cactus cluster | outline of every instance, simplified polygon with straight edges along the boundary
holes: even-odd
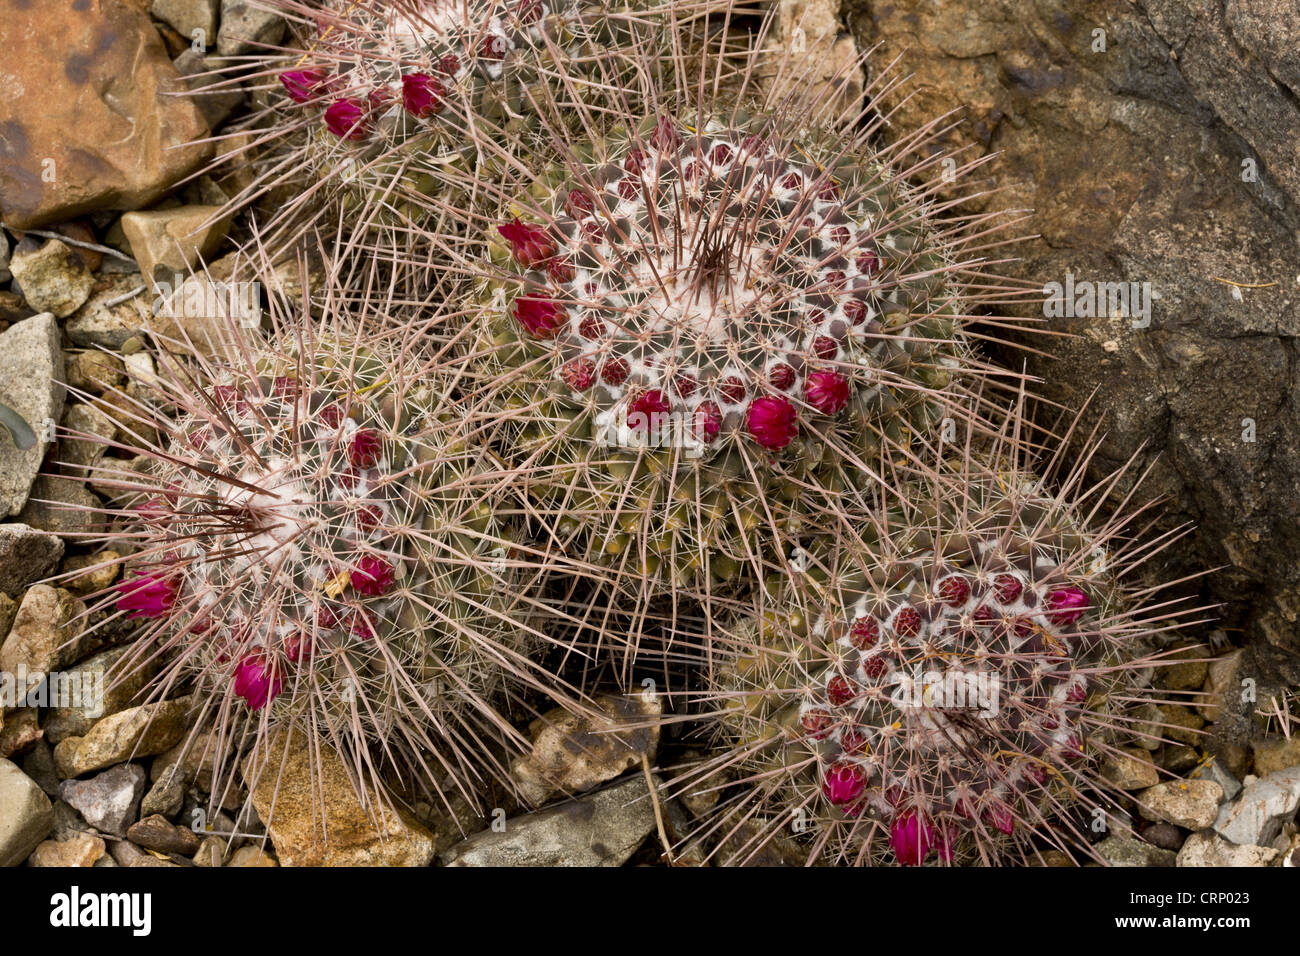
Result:
[[[118,495],[106,514],[105,544],[132,543],[126,578],[103,594],[100,608],[144,622],[124,668],[161,656],[169,663],[153,689],[194,686],[206,719],[237,719],[258,732],[294,724],[349,752],[358,769],[376,752],[397,771],[435,786],[449,774],[467,798],[487,776],[510,785],[499,745],[522,744],[520,715],[551,700],[573,705],[614,650],[686,672],[693,718],[713,749],[682,785],[728,771],[727,794],[687,842],[741,864],[798,818],[812,859],[848,863],[999,862],[1082,845],[1074,815],[1115,803],[1095,767],[1140,728],[1128,704],[1144,698],[1149,636],[1183,626],[1188,612],[1133,576],[1169,539],[1147,546],[1130,496],[1101,519],[1102,503],[1134,484],[1127,468],[1095,487],[1084,479],[1096,442],[1086,440],[1074,466],[1031,456],[1022,407],[1002,408],[998,370],[978,347],[1014,317],[975,326],[986,306],[1013,304],[1033,290],[995,274],[1008,218],[964,211],[937,144],[941,123],[881,147],[886,120],[847,94],[854,83],[811,84],[820,64],[770,64],[772,11],[740,47],[695,42],[745,5],[727,0],[402,0],[275,1],[296,24],[302,53],[266,55],[271,139],[284,141],[260,186],[310,183],[275,216],[318,215],[341,184],[356,209],[396,211],[419,256],[343,241],[298,309],[274,305],[269,330],[227,328],[218,359],[172,345],[150,401],[129,398],[97,483]],[[573,631],[628,618],[637,624],[582,646]],[[344,231],[376,220],[329,209]],[[371,258],[393,272],[382,283],[364,275]],[[299,243],[272,230],[255,241]]]

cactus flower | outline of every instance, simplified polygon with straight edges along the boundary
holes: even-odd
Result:
[[[130,611],[129,619],[162,617],[173,605],[178,591],[177,582],[172,578],[156,574],[141,573],[127,581],[120,582],[114,586],[120,595],[116,603],[119,610]]]
[[[935,842],[935,832],[922,813],[909,809],[897,815],[891,825],[890,832],[890,840],[891,846],[900,864],[908,866],[920,865],[928,855]]]
[[[345,97],[336,101],[327,108],[324,115],[325,123],[330,132],[343,139],[357,141],[365,138],[369,130],[369,124],[366,117],[366,107],[357,99]]]
[[[774,396],[764,396],[757,399],[750,405],[747,416],[747,427],[750,433],[761,446],[770,450],[779,450],[789,445],[798,433],[795,408],[786,398]]]
[[[1059,626],[1074,624],[1091,604],[1088,595],[1078,587],[1071,586],[1053,590],[1048,594],[1047,603],[1051,621]]]
[[[265,654],[258,650],[245,656],[235,668],[234,683],[234,694],[243,698],[250,709],[256,711],[261,709],[281,693],[283,682],[274,663],[269,662]]]

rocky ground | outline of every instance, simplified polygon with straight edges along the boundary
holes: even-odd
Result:
[[[1242,0],[1189,14],[1182,3],[1015,0],[829,0],[785,0],[789,16],[850,31],[828,41],[840,56],[854,44],[882,44],[879,63],[901,53],[916,96],[900,108],[902,129],[962,104],[967,113],[953,140],[1000,154],[991,175],[1009,190],[988,202],[1038,209],[1019,270],[1037,281],[1060,281],[1065,274],[1153,282],[1162,293],[1151,327],[1139,330],[1111,318],[1063,321],[1078,336],[1062,343],[1052,361],[1032,359],[1048,395],[1072,404],[1104,385],[1094,411],[1108,415],[1106,462],[1157,455],[1151,490],[1171,496],[1171,522],[1194,520],[1200,528],[1176,550],[1169,574],[1225,566],[1205,582],[1206,597],[1224,603],[1224,626],[1156,677],[1174,702],[1145,715],[1175,742],[1109,762],[1104,773],[1131,796],[1128,828],[1095,834],[1097,854],[1114,865],[1299,865],[1300,743],[1286,719],[1266,721],[1257,713],[1300,681],[1296,616],[1297,435],[1292,403],[1300,260],[1296,253],[1300,71],[1293,18],[1274,0]],[[0,88],[19,91],[0,102],[0,399],[35,427],[36,446],[24,452],[0,435],[0,673],[104,672],[123,651],[120,625],[80,641],[86,596],[113,584],[121,568],[94,566],[81,536],[115,489],[84,480],[103,444],[51,437],[53,423],[82,435],[113,436],[113,390],[146,398],[155,369],[144,340],[148,332],[179,333],[151,311],[150,280],[220,257],[230,222],[203,225],[240,186],[246,170],[195,176],[220,148],[206,139],[248,106],[243,91],[192,99],[178,95],[219,56],[238,55],[282,36],[284,24],[238,0],[29,0],[0,10]],[[212,762],[192,736],[185,696],[141,705],[130,682],[108,693],[102,715],[38,706],[0,710],[0,864],[42,866],[259,866],[351,863],[429,865],[699,863],[703,849],[667,854],[718,793],[677,794],[667,782],[688,744],[673,733],[614,728],[653,716],[659,704],[639,698],[605,697],[608,723],[597,727],[559,711],[533,724],[534,751],[511,769],[522,792],[545,808],[529,814],[508,801],[483,818],[460,806],[362,804],[341,763],[326,756],[313,782],[300,743],[291,738],[274,817],[267,789],[236,779],[211,817]],[[767,862],[799,863],[798,846],[774,844]],[[319,840],[319,806],[327,807],[328,847]],[[191,46],[196,29],[207,39],[207,55]],[[184,330],[201,343],[202,320]]]

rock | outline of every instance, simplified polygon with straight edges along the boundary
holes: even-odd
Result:
[[[1267,847],[1254,845],[1238,845],[1223,839],[1212,832],[1191,834],[1178,854],[1176,864],[1180,867],[1267,867],[1278,855],[1278,850]]]
[[[103,351],[94,350],[71,353],[66,364],[66,381],[71,388],[84,392],[101,393],[110,392],[119,388],[125,380],[123,361],[119,357]]]
[[[0,229],[0,283],[7,283],[12,277],[9,267],[10,265],[10,249],[8,236]]]
[[[81,688],[88,702],[82,707],[61,706],[52,708],[45,720],[46,735],[52,744],[57,744],[70,737],[83,737],[91,732],[101,719],[117,714],[142,702],[137,697],[158,669],[157,660],[145,660],[127,669],[117,670],[119,662],[132,650],[128,645],[103,651],[63,671],[63,681]]]
[[[0,590],[14,597],[33,582],[43,577],[52,570],[62,556],[64,548],[63,543],[58,537],[32,528],[22,523],[0,523]]]
[[[57,461],[67,475],[83,479],[99,464],[107,450],[107,442],[111,441],[117,431],[116,423],[103,411],[91,405],[75,404],[66,409],[61,422],[65,435],[59,442]]]
[[[1202,644],[1181,649],[1164,658],[1165,663],[1157,667],[1157,684],[1166,689],[1183,691],[1200,689],[1206,680],[1208,668],[1207,650]]]
[[[10,5],[0,23],[0,48],[7,53],[0,65],[0,87],[10,92],[0,102],[0,209],[7,224],[20,229],[66,219],[94,210],[139,208],[151,202],[205,159],[211,147],[191,142],[209,133],[197,106],[182,95],[186,90],[148,16],[117,0],[30,0],[20,5]]]
[[[104,551],[94,554],[80,554],[66,557],[60,566],[60,573],[67,576],[62,582],[68,590],[82,597],[105,589],[115,581],[121,569],[121,555],[114,551]]]
[[[504,830],[499,832],[489,829],[458,843],[441,856],[442,863],[452,866],[619,866],[628,860],[655,827],[654,809],[644,775],[639,775],[601,791],[543,810],[504,821]]]
[[[250,845],[242,847],[235,851],[225,866],[230,867],[278,867],[279,863],[271,852],[260,847]]]
[[[209,836],[203,839],[199,848],[192,858],[195,865],[206,867],[221,867],[223,863],[226,847],[226,843],[222,838]]]
[[[1159,775],[1151,761],[1148,753],[1139,748],[1120,748],[1118,752],[1107,754],[1101,765],[1101,774],[1117,788],[1123,790],[1139,790],[1154,786],[1159,782]]]
[[[1282,737],[1259,741],[1254,744],[1254,768],[1257,775],[1264,775],[1292,767],[1300,766],[1300,734],[1289,739]]]
[[[0,757],[12,758],[28,753],[44,735],[38,719],[38,708],[33,706],[12,711],[4,716],[3,725],[0,729]]]
[[[1223,765],[1220,761],[1211,756],[1202,761],[1200,765],[1189,774],[1189,779],[1203,779],[1212,780],[1219,784],[1226,800],[1233,800],[1240,792],[1243,786]]]
[[[162,701],[131,708],[99,720],[86,736],[66,738],[54,748],[55,765],[65,777],[75,777],[127,760],[158,754],[176,745],[185,734],[192,700],[188,697],[170,701]]]
[[[1260,778],[1248,778],[1241,792],[1233,802],[1222,807],[1213,827],[1218,834],[1233,843],[1241,845],[1264,845],[1272,842],[1281,831],[1283,824],[1291,820],[1300,806],[1300,767],[1295,767]]]
[[[1159,848],[1175,852],[1179,851],[1185,840],[1185,835],[1178,827],[1168,823],[1156,823],[1143,830],[1141,835],[1144,840]]]
[[[8,635],[0,649],[0,673],[17,676],[21,671],[27,675],[26,687],[21,689],[23,693],[34,689],[45,676],[80,657],[84,642],[77,639],[84,622],[85,604],[70,592],[39,583],[28,589],[18,609]]]
[[[1180,776],[1198,764],[1200,759],[1198,752],[1193,747],[1179,744],[1168,744],[1162,749],[1159,760],[1160,766],[1176,775]]]
[[[843,33],[839,16],[840,0],[777,0],[772,5],[776,10],[772,41],[762,73],[798,77],[800,84],[809,84],[827,98],[834,97],[840,110],[860,101],[863,91],[863,78],[856,44],[853,37]]]
[[[128,212],[121,217],[121,225],[142,274],[147,278],[179,284],[174,277],[183,277],[210,257],[225,236],[229,223],[228,218],[209,219],[222,213],[220,207],[204,206],[182,206],[174,208],[147,212]]]
[[[126,840],[121,840],[113,843],[110,848],[110,853],[119,866],[136,868],[143,867],[170,867],[179,865],[169,860],[160,858]]]
[[[64,327],[70,341],[75,345],[85,348],[102,348],[120,352],[128,340],[141,334],[146,325],[148,306],[150,296],[143,276],[138,273],[100,277],[86,301],[67,322]],[[124,299],[138,289],[138,294]]]
[[[45,313],[16,323],[0,333],[0,402],[10,407],[30,425],[37,437],[36,446],[25,451],[18,450],[8,436],[0,432],[0,507],[9,515],[16,515],[22,510],[53,435],[53,426],[59,421],[64,403],[63,368],[59,331],[53,315]]]
[[[1018,0],[842,0],[843,11],[863,50],[882,44],[872,60],[883,65],[901,55],[896,75],[910,78],[884,97],[892,136],[903,136],[958,106],[965,120],[924,152],[969,146],[959,160],[997,153],[987,172],[1001,192],[979,204],[984,211],[1036,210],[1019,231],[1042,237],[1016,246],[1015,275],[1037,286],[1066,280],[1145,283],[1156,294],[1149,322],[1104,316],[1049,319],[1050,330],[1074,334],[1025,359],[1048,399],[1076,409],[1095,394],[1079,427],[1088,432],[1104,416],[1105,443],[1091,462],[1093,477],[1102,478],[1136,454],[1135,474],[1150,466],[1140,497],[1174,503],[1163,509],[1163,528],[1191,525],[1197,529],[1163,551],[1165,580],[1220,567],[1204,580],[1204,603],[1223,603],[1220,619],[1246,630],[1260,683],[1300,684],[1300,562],[1294,561],[1293,542],[1300,537],[1300,417],[1290,414],[1300,313],[1296,283],[1300,159],[1292,146],[1300,135],[1300,99],[1296,95],[1294,5],[1288,0],[1235,0],[1231,3],[1191,4],[1176,0],[1098,5],[1088,0],[1060,0],[1026,5]]]
[[[177,777],[168,776],[155,782],[142,800],[141,809],[141,816],[161,816],[165,818],[172,818],[180,811],[184,804],[185,792],[184,783]]]
[[[174,853],[191,856],[197,852],[201,843],[199,836],[190,830],[176,826],[161,815],[147,815],[130,826],[126,834],[127,838],[143,848],[163,853]]]
[[[22,766],[23,771],[36,782],[48,796],[54,798],[58,796],[59,779],[53,763],[52,751],[48,743],[43,739],[36,743],[23,759]]]
[[[54,813],[50,800],[38,785],[9,760],[0,757],[0,867],[19,865],[46,837],[54,826]]]
[[[223,57],[244,55],[265,49],[266,45],[279,43],[283,39],[286,27],[285,21],[279,15],[258,7],[250,0],[222,0],[220,26],[217,38],[217,53]]]
[[[219,74],[220,67],[210,58],[192,48],[188,48],[172,61],[179,74],[185,78],[193,100],[202,113],[210,128],[216,129],[244,99],[244,90],[237,84],[233,84],[228,77]]]
[[[202,36],[199,42],[206,45],[214,40],[217,33],[220,4],[219,0],[153,0],[150,11],[155,18],[168,24],[187,40],[195,41],[195,31],[201,31]]]
[[[59,535],[79,535],[102,527],[103,517],[98,512],[104,507],[100,499],[87,489],[82,481],[68,477],[41,474],[31,486],[30,498],[19,513],[18,518],[33,527]]]
[[[121,764],[86,780],[65,780],[60,787],[60,797],[83,816],[87,823],[102,832],[122,837],[126,835],[128,828],[137,817],[146,779],[146,772],[138,764]]]
[[[60,240],[50,239],[39,245],[25,241],[18,246],[13,255],[10,268],[29,306],[38,312],[48,312],[59,318],[67,318],[87,300],[94,282],[91,272],[74,256],[71,248]]]
[[[693,817],[700,818],[704,816],[716,806],[722,795],[723,788],[734,779],[734,772],[729,768],[723,768],[701,779],[692,767],[672,780],[672,791],[683,806]],[[691,750],[683,754],[683,763],[702,762],[707,759],[708,755],[699,751]]]
[[[1161,730],[1164,737],[1175,742],[1194,746],[1202,743],[1204,736],[1200,731],[1205,722],[1195,711],[1180,705],[1162,704],[1157,706],[1161,716]]]
[[[579,794],[642,765],[642,756],[653,761],[659,740],[659,728],[652,723],[663,715],[659,697],[637,694],[625,696],[601,695],[593,703],[600,713],[590,718],[557,707],[530,723],[533,746],[531,752],[513,762],[512,773],[524,798],[534,805],[540,804],[556,793]]]
[[[1218,783],[1208,780],[1174,780],[1162,783],[1142,791],[1135,796],[1141,816],[1148,820],[1167,822],[1189,830],[1199,830],[1207,828],[1216,821],[1223,792]]]
[[[35,849],[28,861],[29,865],[35,867],[91,867],[106,854],[106,846],[104,840],[97,836],[87,833],[78,833],[61,840],[46,840]]]
[[[1223,657],[1214,660],[1207,666],[1207,674],[1203,689],[1205,696],[1205,702],[1197,706],[1198,713],[1208,721],[1217,721],[1223,711],[1228,695],[1235,695],[1235,702],[1239,702],[1243,691],[1240,672],[1244,651],[1239,649]]]
[[[434,836],[401,809],[386,805],[381,796],[367,789],[363,806],[341,756],[324,744],[313,750],[297,732],[283,733],[269,742],[261,764],[247,758],[242,767],[256,811],[265,823],[280,863],[285,866],[425,866],[433,859]]]
[[[1108,865],[1116,867],[1167,867],[1175,865],[1176,857],[1174,853],[1150,844],[1127,833],[1113,833],[1093,847],[1094,852]]]

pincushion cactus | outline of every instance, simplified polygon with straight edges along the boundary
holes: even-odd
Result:
[[[391,335],[357,331],[327,309],[319,333],[301,316],[264,341],[260,330],[228,329],[224,359],[163,357],[159,407],[130,401],[118,427],[138,439],[108,446],[136,457],[128,467],[119,456],[105,458],[91,479],[117,496],[102,540],[120,554],[134,545],[123,580],[101,596],[100,607],[142,621],[134,645],[117,665],[122,674],[160,656],[168,663],[152,687],[158,693],[188,682],[202,707],[197,722],[243,726],[263,741],[268,729],[293,723],[348,754],[359,776],[376,765],[371,748],[399,772],[436,787],[449,773],[467,798],[475,799],[470,781],[500,770],[492,747],[522,741],[501,707],[509,698],[548,693],[565,703],[564,684],[536,661],[548,641],[532,585],[548,569],[544,556],[528,555],[507,516],[520,510],[505,503],[510,491],[465,440],[437,373]]]
[[[937,468],[851,509],[807,544],[808,570],[772,580],[760,611],[740,615],[728,637],[709,642],[720,662],[709,689],[698,694],[722,752],[700,772],[724,765],[737,770],[741,791],[705,829],[713,836],[730,834],[746,818],[761,817],[764,826],[732,853],[742,863],[766,837],[792,830],[807,835],[816,855],[842,864],[992,862],[1029,858],[1046,847],[1086,852],[1085,832],[1117,804],[1096,767],[1125,737],[1153,734],[1139,725],[1131,705],[1153,696],[1142,674],[1158,662],[1147,641],[1156,634],[1190,624],[1193,609],[1131,579],[1133,570],[1161,548],[1128,541],[1124,532],[1144,510],[1121,500],[1117,517],[1097,523],[1097,504],[1131,478],[1124,470],[1100,486],[1088,487],[1079,469],[1061,476],[1054,490],[1024,467],[1020,450],[1006,444],[982,453],[969,446],[946,453]]]
[[[823,115],[794,119],[800,100],[786,97],[780,107],[653,116],[634,129],[615,130],[566,164],[537,172],[508,213],[492,225],[496,262],[465,261],[485,289],[472,360],[487,426],[545,503],[552,533],[593,560],[622,570],[640,586],[707,587],[765,567],[775,536],[795,533],[808,510],[831,507],[840,490],[869,482],[881,451],[906,453],[912,432],[930,430],[950,401],[986,370],[964,331],[976,299],[1008,291],[981,270],[979,239],[939,222],[925,202],[857,132],[814,129]]]

